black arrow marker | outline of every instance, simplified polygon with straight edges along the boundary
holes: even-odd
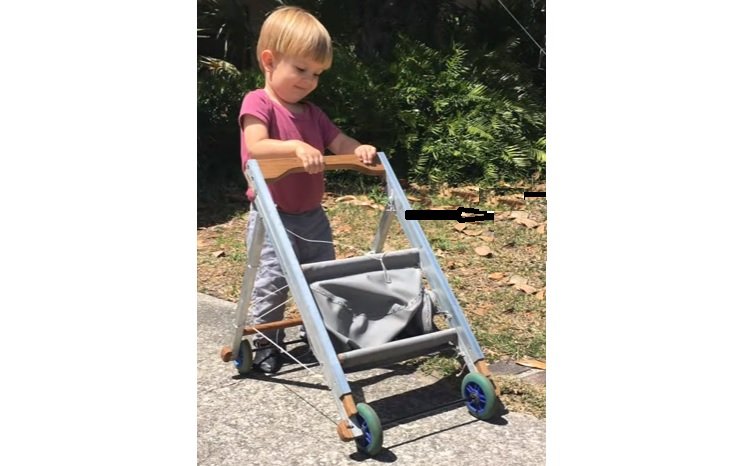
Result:
[[[489,220],[494,220],[494,211],[487,211],[471,208],[460,207],[455,210],[405,210],[405,220],[454,220],[460,223],[473,222]],[[462,216],[467,213],[470,216]]]

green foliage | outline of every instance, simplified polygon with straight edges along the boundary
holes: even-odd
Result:
[[[510,72],[504,73],[509,85],[504,87],[495,81],[492,88],[486,80],[496,78],[500,71],[496,68],[470,66],[466,49],[457,44],[445,54],[405,37],[399,37],[391,66],[377,60],[366,64],[356,56],[352,48],[338,47],[335,52],[334,65],[322,78],[320,87],[312,97],[345,132],[362,141],[371,143],[393,157],[392,163],[402,176],[408,173],[411,180],[422,182],[433,182],[494,184],[501,179],[511,180],[545,169],[544,111],[533,103],[518,85],[519,77]]]
[[[245,69],[252,61],[253,54],[249,47],[249,40],[252,36],[251,15],[246,1],[240,0],[197,0],[197,24],[198,54],[222,59],[233,63],[241,69]]]
[[[539,52],[501,7],[486,2],[469,9],[447,0],[418,0],[407,4],[360,0],[301,0],[282,3],[297,4],[317,14],[331,32],[335,47],[333,67],[322,76],[318,89],[310,96],[344,132],[387,153],[399,177],[422,183],[433,182],[494,184],[501,180],[512,181],[537,173],[543,176],[546,158],[544,99],[544,71],[537,67]],[[198,51],[198,179],[199,195],[210,186],[237,186],[244,190],[239,154],[239,128],[236,119],[243,94],[264,85],[262,77],[254,68],[253,42],[263,16],[281,1],[199,0],[198,5],[199,44]],[[544,2],[509,1],[508,5],[539,41],[544,37]],[[334,172],[326,176],[332,186],[353,175]],[[355,176],[360,184],[368,187],[373,179]]]
[[[336,125],[349,135],[362,141],[366,141],[380,148],[388,147],[397,128],[397,122],[388,116],[394,106],[386,84],[387,74],[383,66],[377,63],[367,64],[358,58],[351,47],[337,46],[334,52],[334,59],[331,69],[323,74],[318,88],[310,97],[317,105],[321,107]]]
[[[198,190],[199,196],[205,196],[210,189],[224,187],[228,185],[243,186],[244,180],[240,165],[239,124],[237,120],[240,105],[245,93],[262,85],[262,77],[257,73],[212,72],[204,70],[198,77],[197,122],[198,136],[197,140]]]
[[[494,184],[501,179],[513,179],[543,168],[544,133],[544,112],[529,103],[523,103],[510,91],[491,89],[482,80],[482,76],[491,75],[492,70],[471,68],[467,62],[467,51],[458,43],[447,53],[441,53],[402,36],[391,70],[394,78],[392,93],[395,97],[400,131],[394,134],[395,151],[409,154],[411,174],[421,181],[457,183],[464,182],[476,182],[482,184]]]

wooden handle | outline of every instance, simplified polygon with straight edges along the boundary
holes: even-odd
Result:
[[[272,158],[257,158],[258,163],[267,183],[271,183],[280,179],[287,175],[295,173],[305,172],[301,161],[296,157],[274,157]],[[370,165],[365,164],[360,161],[358,156],[353,154],[345,155],[330,155],[324,157],[325,171],[344,169],[351,169],[368,175],[377,176],[382,176],[386,173],[383,166],[378,160]]]
[[[263,324],[259,324],[250,326],[246,326],[243,331],[243,335],[252,335],[259,332],[263,332],[271,330],[275,330],[294,326],[298,326],[303,324],[302,318],[295,318],[297,319],[292,319],[276,321]]]

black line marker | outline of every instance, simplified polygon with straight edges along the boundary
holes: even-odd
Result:
[[[546,198],[546,191],[541,191],[543,192],[524,192],[524,199],[529,198],[537,198],[539,197]]]
[[[470,208],[460,207],[455,210],[405,210],[405,220],[455,220],[461,223],[489,220],[494,220],[494,211],[486,211]],[[464,218],[463,213],[470,214]]]

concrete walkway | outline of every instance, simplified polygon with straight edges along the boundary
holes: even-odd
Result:
[[[460,398],[460,379],[453,377],[440,379],[423,374],[415,367],[404,364],[347,374],[356,402],[365,401],[376,411],[383,425],[383,451],[372,459],[357,452],[355,444],[340,441],[336,432],[337,413],[333,398],[317,366],[312,368],[315,375],[295,364],[286,364],[275,377],[256,375],[245,378],[238,375],[233,364],[222,362],[219,355],[220,347],[229,344],[235,304],[198,293],[198,412],[197,435],[198,465],[333,465],[395,463],[409,465],[545,465],[545,422],[527,414],[507,413],[489,422],[478,421],[471,416],[463,404],[448,404]],[[305,362],[314,362],[304,345],[289,346],[290,352]],[[296,329],[287,329],[287,340],[296,339]]]

